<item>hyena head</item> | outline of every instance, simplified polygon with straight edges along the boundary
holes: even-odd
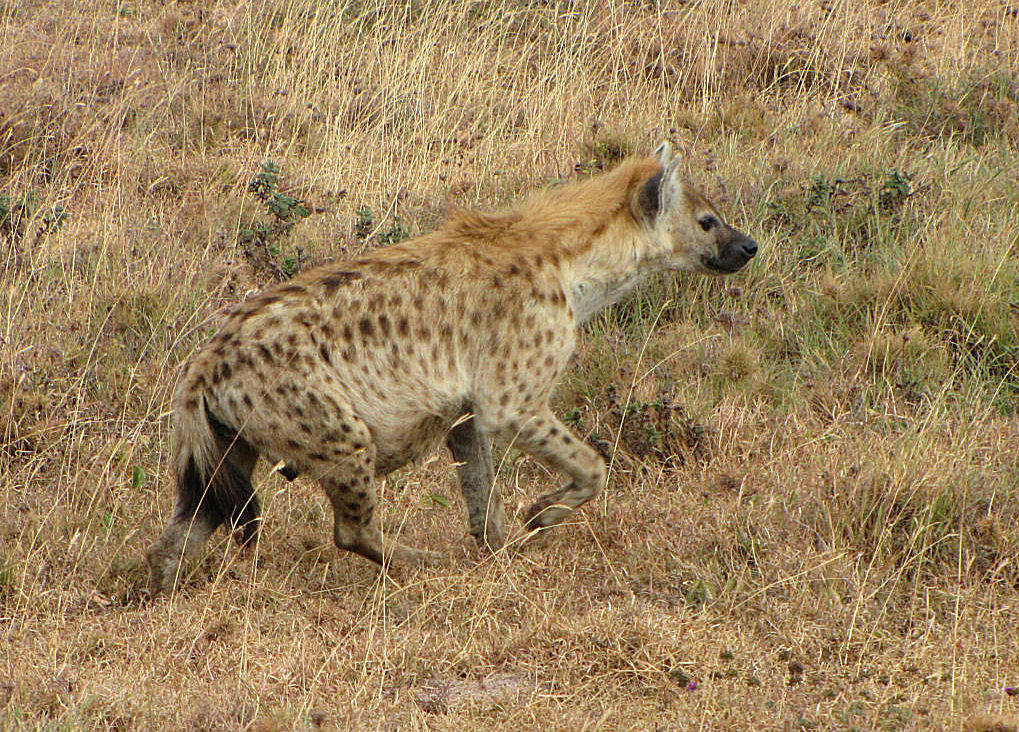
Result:
[[[666,141],[655,151],[664,171],[645,184],[640,193],[639,203],[655,247],[664,259],[663,268],[717,275],[734,273],[744,267],[757,252],[757,245],[752,239],[724,222],[723,218],[703,194],[682,178],[679,159],[674,157],[670,146]]]

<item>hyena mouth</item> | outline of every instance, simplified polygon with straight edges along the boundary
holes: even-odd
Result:
[[[755,241],[744,235],[742,235],[725,245],[718,257],[703,257],[702,262],[706,269],[712,272],[720,274],[729,274],[737,272],[745,266],[756,254],[758,247]]]

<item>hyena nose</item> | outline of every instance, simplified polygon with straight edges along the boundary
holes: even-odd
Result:
[[[741,248],[744,255],[747,259],[752,258],[756,253],[758,249],[758,245],[752,240],[748,238],[742,243]]]

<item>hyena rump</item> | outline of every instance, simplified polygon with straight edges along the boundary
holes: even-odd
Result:
[[[319,482],[333,505],[335,545],[377,561],[431,561],[439,555],[402,546],[382,534],[375,519],[376,497],[373,480],[425,454],[444,439],[456,462],[471,532],[481,545],[497,550],[504,542],[504,508],[494,484],[491,438],[501,436],[569,479],[565,486],[539,498],[525,515],[528,530],[553,525],[602,490],[607,470],[598,453],[575,437],[552,413],[547,400],[573,352],[577,325],[627,294],[650,275],[671,269],[721,275],[738,271],[756,254],[756,243],[726,224],[710,202],[683,180],[667,143],[650,157],[628,159],[608,174],[537,194],[516,207],[498,213],[459,212],[435,232],[343,262],[310,270],[241,304],[187,368],[174,397],[174,453],[178,498],[170,524],[147,553],[153,594],[174,588],[183,562],[195,556],[218,526],[229,522],[244,543],[256,537],[260,509],[249,478],[259,455],[287,463],[283,473],[291,479],[299,472]]]

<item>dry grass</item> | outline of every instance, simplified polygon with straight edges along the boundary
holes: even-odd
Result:
[[[1019,90],[1019,13],[1009,2],[624,3],[364,2],[301,0],[195,3],[7,0],[0,5],[0,719],[4,728],[364,729],[960,729],[1015,729],[1019,606],[1019,191],[1015,176]],[[384,520],[410,543],[451,552],[449,568],[381,577],[372,566],[331,549],[325,505],[312,486],[263,477],[267,522],[258,557],[240,557],[224,538],[173,599],[141,604],[142,550],[158,533],[172,500],[167,466],[166,400],[182,361],[208,338],[227,306],[286,272],[431,227],[449,205],[496,205],[529,188],[597,170],[668,137],[684,150],[689,169],[730,216],[764,245],[752,270],[732,280],[655,283],[639,300],[614,308],[588,327],[574,373],[557,395],[558,411],[613,459],[611,489],[541,546],[479,559],[468,543],[449,463],[444,456],[387,480]],[[509,507],[520,509],[555,478],[510,451],[499,476]],[[279,190],[307,202],[309,216],[273,216],[246,189],[266,160],[283,170]]]

